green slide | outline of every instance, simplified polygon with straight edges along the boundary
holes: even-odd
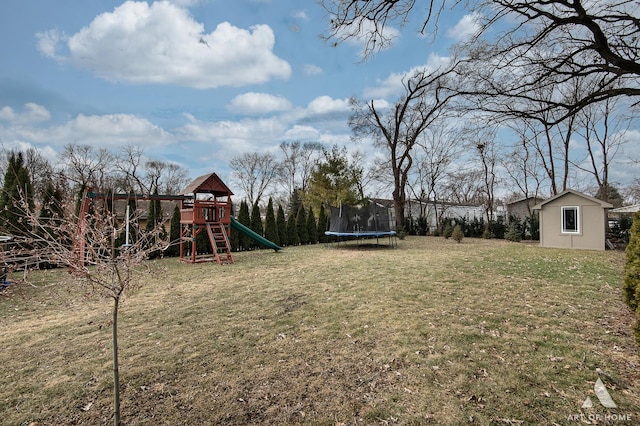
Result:
[[[283,249],[271,241],[263,237],[249,228],[239,222],[231,215],[231,227],[249,237],[255,240],[261,244],[276,251],[276,252]]]

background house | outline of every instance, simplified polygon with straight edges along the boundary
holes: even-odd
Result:
[[[544,199],[539,197],[526,197],[507,203],[506,206],[507,214],[507,218],[514,217],[521,221],[523,221],[529,217],[536,212],[533,208],[538,204],[544,201]]]
[[[539,211],[540,229],[540,245],[544,247],[569,248],[599,250],[605,250],[607,221],[607,210],[613,208],[611,204],[569,189],[534,206],[534,210]]]

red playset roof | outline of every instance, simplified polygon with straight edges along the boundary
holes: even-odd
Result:
[[[216,173],[212,173],[210,174],[204,175],[197,178],[182,191],[180,195],[203,193],[208,194],[212,194],[215,196],[230,196],[234,194],[231,191],[222,180],[218,177]]]

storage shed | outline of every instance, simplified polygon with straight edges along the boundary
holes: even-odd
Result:
[[[540,226],[540,245],[544,247],[567,248],[595,250],[605,250],[605,241],[607,214],[607,210],[614,208],[611,204],[570,189],[568,189],[534,206],[534,210],[539,210]]]

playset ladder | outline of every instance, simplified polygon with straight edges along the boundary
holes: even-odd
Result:
[[[225,226],[218,222],[213,223],[208,223],[206,225],[213,253],[215,259],[218,264],[227,263],[233,263],[233,259],[231,253],[230,243],[227,234]]]

